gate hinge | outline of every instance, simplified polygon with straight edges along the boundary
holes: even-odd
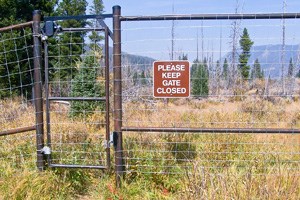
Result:
[[[50,147],[46,146],[45,146],[41,149],[41,153],[42,153],[46,155],[50,155],[51,154],[51,150]]]

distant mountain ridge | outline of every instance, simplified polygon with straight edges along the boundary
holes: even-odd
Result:
[[[300,46],[298,45],[285,45],[284,52],[284,54],[281,53],[283,52],[281,43],[276,45],[267,45],[253,46],[251,49],[251,56],[248,62],[252,67],[256,58],[257,59],[258,59],[260,63],[262,68],[265,72],[265,75],[269,75],[269,73],[271,77],[279,77],[281,73],[282,61],[281,63],[282,57],[282,55],[283,55],[285,71],[287,71],[290,60],[292,58],[295,68],[296,69],[300,62],[298,54],[300,53]]]
[[[265,76],[270,76],[274,78],[279,77],[281,74],[282,45],[280,44],[273,45],[263,45],[253,46],[251,49],[251,55],[249,59],[248,64],[252,67],[256,59],[258,59],[264,72]],[[130,66],[131,69],[139,71],[145,70],[143,71],[151,70],[152,65],[155,60],[154,58],[122,52],[122,63],[123,67]],[[284,61],[285,71],[287,72],[288,67],[290,58],[292,58],[296,70],[299,70],[300,58],[300,49],[300,45],[285,45],[284,56]],[[113,48],[109,47],[110,65],[112,69],[112,58]],[[229,52],[227,55],[222,58],[222,63],[226,57],[229,60],[230,54]]]
[[[151,69],[151,67],[155,59],[154,59],[150,57],[138,55],[131,54],[126,52],[122,52],[122,58],[121,56],[122,62],[122,66],[124,67],[131,66],[129,67],[133,70],[141,71],[143,70],[145,71]],[[109,47],[109,51],[110,63],[111,69],[113,65],[113,48],[111,47]]]

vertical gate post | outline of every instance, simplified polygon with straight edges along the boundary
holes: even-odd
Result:
[[[121,179],[123,175],[124,170],[123,159],[122,134],[121,128],[122,126],[122,85],[121,62],[121,23],[120,19],[121,11],[121,6],[114,6],[113,9],[113,65],[114,87],[114,130],[116,134],[117,142],[116,140],[115,157],[115,161],[116,183],[119,188],[121,185]]]
[[[109,110],[110,110],[109,85],[110,81],[109,70],[109,42],[108,27],[105,27],[105,87],[106,105],[106,141],[110,141],[110,114]],[[106,152],[106,158],[107,168],[110,169],[110,150],[109,145],[107,145]]]
[[[42,151],[44,144],[43,111],[42,85],[41,72],[41,43],[40,36],[41,30],[40,26],[41,18],[41,11],[37,10],[33,11],[33,45],[34,67],[34,100],[36,116],[36,136],[37,158],[37,167],[40,171],[44,170],[45,165]]]

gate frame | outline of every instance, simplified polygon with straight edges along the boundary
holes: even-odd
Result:
[[[47,166],[51,168],[71,168],[94,169],[111,169],[110,148],[110,119],[109,114],[110,116],[109,107],[110,109],[109,86],[109,80],[110,82],[109,73],[109,37],[113,38],[112,36],[113,34],[108,27],[104,22],[103,19],[112,17],[112,14],[104,14],[102,15],[90,15],[68,16],[45,17],[43,21],[48,22],[62,20],[68,20],[73,19],[77,20],[88,19],[96,19],[98,24],[99,22],[102,28],[61,28],[60,32],[66,32],[89,31],[99,31],[104,32],[105,36],[104,43],[105,54],[104,58],[105,72],[105,97],[93,98],[95,97],[49,97],[49,76],[48,72],[49,68],[48,55],[48,49],[47,36],[43,40],[45,52],[44,58],[45,56],[45,82],[46,116],[47,145],[44,153],[46,156]],[[81,100],[86,101],[100,101],[105,102],[105,122],[106,120],[105,129],[106,129],[105,133],[106,145],[105,143],[106,159],[106,165],[102,166],[98,165],[84,165],[62,164],[56,164],[52,163],[51,154],[51,141],[50,118],[50,102],[55,100],[77,101]]]

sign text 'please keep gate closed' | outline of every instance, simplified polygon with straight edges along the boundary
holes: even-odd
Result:
[[[161,98],[172,98],[185,97],[189,97],[190,93],[190,63],[187,61],[155,61],[153,64],[153,78],[154,88],[153,86],[154,92],[154,97]]]

